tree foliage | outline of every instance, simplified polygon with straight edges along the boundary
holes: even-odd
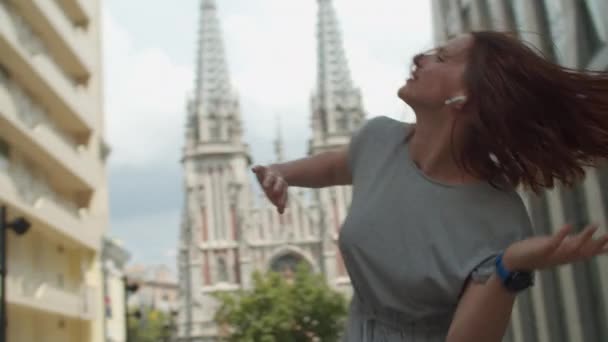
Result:
[[[292,341],[296,342],[321,341],[326,342],[337,341],[343,329],[346,312],[346,300],[343,295],[331,289],[321,276],[313,274],[305,265],[299,265],[291,280],[273,271],[263,274],[256,272],[253,276],[253,286],[252,290],[218,294],[217,297],[220,301],[220,307],[216,314],[216,322],[221,326],[227,326],[229,333],[226,337],[226,341],[253,342],[271,342]]]
[[[170,323],[168,315],[160,311],[149,308],[141,308],[143,309],[130,310],[128,321],[129,337],[129,342],[158,342],[167,340],[168,335],[167,325]]]

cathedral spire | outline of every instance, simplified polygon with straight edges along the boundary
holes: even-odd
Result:
[[[235,144],[240,144],[242,137],[238,98],[235,94],[230,83],[228,65],[225,54],[224,44],[219,21],[216,0],[201,0],[200,6],[198,44],[196,63],[195,92],[188,109],[189,117],[187,130],[189,139],[195,144],[199,142],[207,142]]]
[[[359,89],[355,88],[352,81],[351,74],[343,45],[338,21],[332,0],[318,0],[317,45],[318,62],[317,79],[317,88],[312,100],[313,114],[313,144],[320,144],[330,136],[348,136],[358,127],[364,116]]]

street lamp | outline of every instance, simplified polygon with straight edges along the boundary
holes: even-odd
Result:
[[[0,338],[0,342],[7,342],[7,337],[6,328],[7,324],[6,307],[6,277],[7,273],[6,238],[6,231],[9,229],[13,229],[18,236],[25,234],[30,227],[30,223],[22,217],[18,217],[11,221],[7,221],[7,209],[4,205],[0,207],[0,252],[1,258],[0,263],[1,267],[0,271],[2,279],[0,309],[0,325],[1,329]]]

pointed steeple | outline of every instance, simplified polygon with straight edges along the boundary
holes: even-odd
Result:
[[[240,144],[242,137],[241,122],[238,99],[231,86],[218,14],[217,6],[215,0],[201,0],[197,58],[196,64],[197,68],[195,82],[195,93],[188,107],[189,117],[187,131],[187,140],[193,144],[210,142],[217,143]]]
[[[276,139],[274,142],[275,154],[276,158],[276,162],[279,163],[284,161],[284,152],[282,135],[281,126],[280,116],[277,116],[277,134]]]
[[[313,144],[320,144],[331,136],[349,136],[359,125],[364,117],[360,92],[353,84],[343,44],[335,9],[331,0],[318,0],[317,45],[318,60],[317,81],[317,88],[312,100],[313,118]]]

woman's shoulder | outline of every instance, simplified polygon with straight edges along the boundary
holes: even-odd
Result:
[[[358,134],[374,137],[380,140],[389,139],[397,135],[400,136],[406,131],[412,128],[413,124],[397,120],[387,116],[376,116],[366,120],[360,129]]]

